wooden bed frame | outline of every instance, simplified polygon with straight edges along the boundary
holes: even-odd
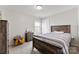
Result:
[[[49,43],[45,42],[41,40],[39,40],[33,37],[33,46],[32,50],[35,48],[40,52],[44,54],[63,54],[62,48],[55,46],[52,44],[52,45]],[[51,26],[51,32],[56,31],[64,31],[66,33],[70,33],[71,29],[70,31],[70,25],[57,25],[59,26],[55,25],[57,26]]]

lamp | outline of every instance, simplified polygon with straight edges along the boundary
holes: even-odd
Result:
[[[34,7],[38,10],[42,10],[42,6],[41,5],[37,5]]]

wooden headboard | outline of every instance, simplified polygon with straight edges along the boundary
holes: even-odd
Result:
[[[51,32],[56,31],[63,31],[65,33],[70,33],[71,31],[71,26],[69,25],[54,25],[56,26],[51,26]]]

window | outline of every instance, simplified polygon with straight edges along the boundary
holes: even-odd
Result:
[[[46,18],[42,20],[42,34],[49,33],[50,31],[50,27],[49,20],[50,19]]]
[[[40,34],[41,32],[41,25],[40,21],[35,21],[35,33],[33,34]]]

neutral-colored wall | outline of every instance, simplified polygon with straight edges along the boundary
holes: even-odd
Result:
[[[52,19],[50,19],[50,26],[53,25],[71,25],[71,31],[72,37],[73,35],[76,39],[78,34],[78,29],[77,16],[78,16],[77,13],[77,11],[78,13],[77,8],[75,8],[70,10],[57,14],[52,16]]]
[[[2,15],[3,19],[8,20],[8,26],[9,24],[8,28],[9,26],[8,32],[9,36],[8,40],[9,38],[9,45],[12,45],[13,43],[13,37],[17,35],[25,36],[24,35],[26,30],[29,31],[35,32],[34,31],[34,21],[40,19],[38,18],[28,14],[20,13],[17,12],[12,10],[6,9],[1,9],[2,13]]]
[[[79,16],[78,17],[78,39],[79,37]],[[78,7],[78,14],[76,15],[79,15],[79,6]]]

